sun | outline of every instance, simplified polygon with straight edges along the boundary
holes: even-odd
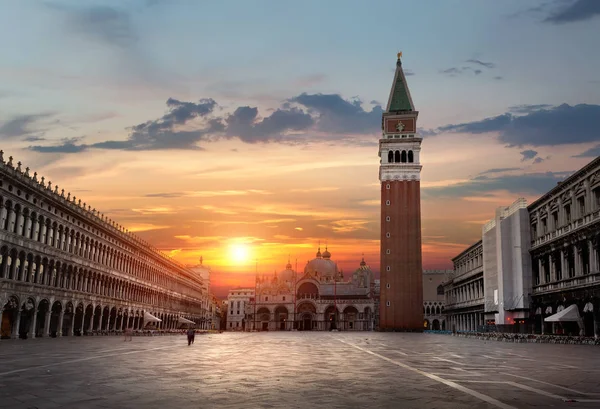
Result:
[[[235,244],[231,246],[231,256],[234,262],[239,263],[243,263],[249,260],[249,254],[250,252],[248,246],[244,244]]]

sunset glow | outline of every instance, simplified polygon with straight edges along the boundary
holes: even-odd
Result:
[[[232,261],[236,264],[242,264],[249,261],[249,256],[250,252],[248,246],[243,244],[233,244],[230,249]]]

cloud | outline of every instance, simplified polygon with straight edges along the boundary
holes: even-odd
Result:
[[[600,144],[597,145],[577,155],[572,156],[574,157],[582,158],[587,157],[596,157],[600,156]]]
[[[515,113],[518,114],[526,114],[537,111],[545,109],[548,109],[553,107],[553,105],[547,104],[535,104],[531,105],[523,104],[524,105],[520,105],[512,106],[508,108],[509,112]]]
[[[511,146],[549,146],[582,143],[597,142],[599,138],[598,133],[600,126],[600,105],[581,104],[573,106],[563,104],[553,108],[532,110],[524,115],[515,115],[509,112],[498,116],[472,122],[448,125],[438,128],[437,132],[453,132],[474,134],[499,133],[498,140]]]
[[[547,23],[562,24],[588,20],[600,15],[600,2],[597,0],[575,0],[570,4],[561,7],[557,10],[554,11],[543,21]]]
[[[447,186],[439,187],[422,188],[424,196],[432,198],[448,197],[465,198],[470,196],[479,197],[494,191],[508,191],[515,194],[542,195],[573,172],[547,172],[545,173],[532,173],[520,175],[506,175],[493,178],[486,176],[478,176],[468,181]]]
[[[490,62],[486,62],[476,59],[470,59],[465,61],[470,64],[475,66],[476,68],[471,66],[453,67],[442,70],[440,72],[449,76],[454,77],[459,75],[468,74],[473,74],[477,76],[483,72],[482,67],[487,69],[491,69],[496,67],[495,63]]]
[[[521,162],[535,158],[537,156],[538,152],[534,150],[525,150],[519,153],[523,156],[522,157]]]
[[[496,173],[501,173],[518,170],[521,170],[521,168],[516,167],[513,167],[509,168],[495,168],[489,169],[479,173],[479,175],[491,174]]]
[[[311,94],[303,93],[284,102],[267,116],[261,118],[257,107],[244,106],[238,107],[231,113],[218,116],[214,114],[218,104],[212,98],[202,99],[197,103],[181,101],[171,98],[166,101],[168,112],[159,119],[147,121],[129,128],[129,137],[125,140],[112,140],[87,144],[76,144],[71,140],[52,146],[30,146],[29,149],[37,152],[74,153],[95,149],[140,151],[174,149],[201,150],[200,142],[208,142],[226,138],[238,138],[245,143],[263,143],[274,142],[296,144],[311,141],[340,141],[362,146],[366,144],[370,146],[378,143],[374,140],[361,140],[353,135],[377,134],[383,110],[379,104],[367,112],[362,106],[360,99],[346,100],[337,94]]]
[[[31,134],[38,134],[42,133],[47,129],[40,129],[38,128],[34,129],[34,127],[40,120],[55,115],[52,113],[42,113],[38,114],[31,114],[14,116],[3,123],[0,127],[0,137],[12,138],[23,137],[31,138]],[[39,138],[39,136],[35,136],[32,138]]]
[[[488,68],[495,68],[496,65],[494,63],[490,62],[486,62],[476,59],[468,59],[470,60],[466,60],[466,62],[482,66]]]
[[[275,141],[283,139],[283,133],[290,131],[299,131],[309,129],[314,123],[313,117],[299,109],[291,107],[286,109],[277,109],[269,116],[258,120],[258,108],[246,106],[237,108],[234,113],[228,116],[226,120],[226,133],[230,136],[237,136],[243,141],[249,143]]]
[[[370,111],[363,110],[362,101],[355,99],[351,101],[345,100],[338,94],[310,94],[304,93],[296,97],[291,98],[289,102],[298,104],[306,108],[317,117],[316,123],[317,131],[350,134],[375,133],[380,128],[381,118],[383,110],[378,104]]]
[[[105,5],[96,5],[85,7],[80,7],[70,6],[49,2],[44,3],[50,9],[63,13],[66,19],[66,27],[71,31],[77,34],[85,35],[92,40],[120,47],[128,47],[137,41],[137,36],[133,27],[130,13]]]
[[[495,76],[494,79],[497,80],[501,80],[504,78],[501,76]]]

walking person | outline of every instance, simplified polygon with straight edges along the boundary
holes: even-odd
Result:
[[[188,344],[188,346],[194,343],[195,334],[195,330],[193,328],[189,328],[187,332]]]

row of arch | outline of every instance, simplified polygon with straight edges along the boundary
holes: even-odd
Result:
[[[131,275],[167,288],[174,288],[181,282],[193,290],[201,292],[201,281],[191,278],[176,264],[168,265],[156,261],[147,257],[142,253],[133,256],[106,243],[104,239],[95,237],[91,234],[86,234],[75,227],[65,225],[44,214],[41,208],[36,210],[31,210],[17,201],[0,196],[0,229],[85,259],[103,266],[112,269]],[[175,270],[181,274],[169,275],[164,271]],[[180,276],[188,278],[184,279]]]
[[[388,153],[388,163],[413,163],[414,161],[414,154],[412,150],[407,151],[405,150],[400,151],[398,150],[394,151],[390,150]]]
[[[7,301],[0,304],[1,308],[0,313],[1,319],[0,338],[63,336],[85,335],[92,332],[111,331],[119,331],[129,328],[136,330],[149,329],[160,329],[167,330],[181,327],[179,317],[183,317],[196,323],[196,327],[205,328],[210,324],[203,317],[193,316],[184,316],[179,314],[160,311],[148,311],[138,307],[96,304],[92,302],[76,301],[55,301],[50,298],[43,298],[38,302],[32,297],[24,297],[24,301],[19,296],[12,294]],[[146,311],[163,321],[156,323],[149,323],[144,319]]]
[[[1,246],[0,251],[0,278],[58,289],[84,293],[156,306],[164,306],[168,305],[179,310],[190,311],[200,314],[207,314],[205,303],[198,299],[187,297],[181,294],[172,294],[151,287],[144,283],[136,283],[129,280],[93,269],[80,266],[72,262],[67,262],[38,254],[15,247]]]
[[[444,306],[430,306],[428,305],[424,307],[423,312],[426,315],[440,315],[444,313]]]

